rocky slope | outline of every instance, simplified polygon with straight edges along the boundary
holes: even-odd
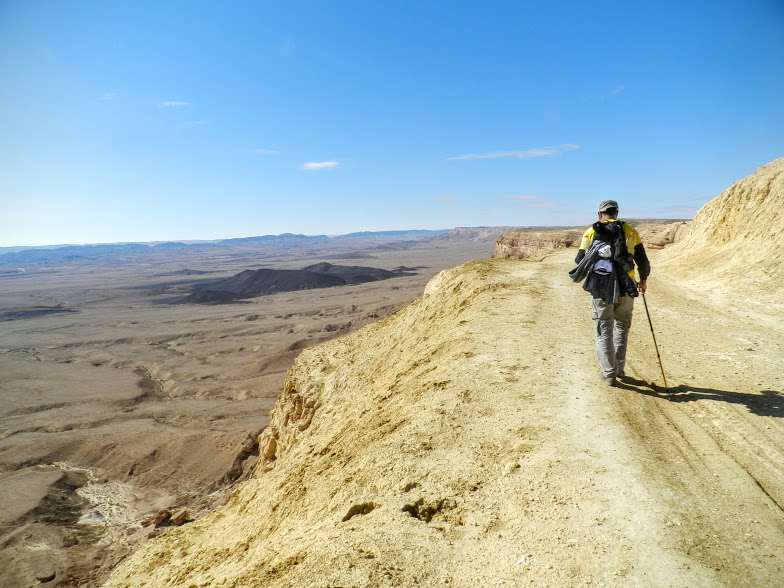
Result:
[[[783,290],[784,266],[781,255],[784,250],[784,158],[779,158],[761,167],[749,176],[738,181],[706,204],[697,214],[687,237],[667,253],[666,259],[673,269],[689,281],[708,281],[713,289],[725,290],[727,285],[739,280],[753,289],[760,291],[766,301],[779,299]]]

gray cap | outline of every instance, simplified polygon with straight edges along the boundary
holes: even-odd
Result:
[[[613,200],[605,200],[600,203],[598,208],[598,212],[604,212],[612,208],[618,209],[619,207],[617,201]]]

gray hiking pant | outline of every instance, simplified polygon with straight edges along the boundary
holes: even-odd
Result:
[[[592,298],[592,316],[596,324],[596,351],[603,377],[608,378],[615,376],[624,369],[628,337],[631,324],[634,298],[629,296],[621,296],[616,304],[606,302],[599,298]]]

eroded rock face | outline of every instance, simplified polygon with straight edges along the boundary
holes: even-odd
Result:
[[[309,427],[315,413],[319,396],[318,383],[300,380],[296,370],[292,369],[271,415],[271,419],[268,426],[259,437],[258,448],[262,460],[261,465],[266,469],[272,467],[280,451],[284,451]]]
[[[555,251],[579,245],[582,233],[578,230],[556,231],[543,231],[513,230],[504,233],[497,238],[493,258],[504,258],[539,260]]]
[[[752,174],[738,181],[702,207],[695,217],[687,237],[669,250],[664,258],[670,268],[683,271],[686,278],[712,278],[728,284],[736,283],[770,292],[774,299],[780,300],[784,270],[781,253],[784,246],[784,158],[780,158],[761,167]]]
[[[691,226],[691,221],[677,221],[668,223],[654,222],[642,222],[635,225],[645,246],[650,249],[660,249],[683,240],[689,233]]]
[[[497,238],[493,257],[538,261],[551,254],[560,250],[579,246],[584,229],[579,228],[564,230],[539,231],[527,229],[518,229],[507,231]],[[688,235],[690,227],[690,221],[654,220],[629,220],[623,219],[637,229],[645,246],[651,249],[661,249],[668,245],[681,241]]]

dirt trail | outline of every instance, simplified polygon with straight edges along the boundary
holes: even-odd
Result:
[[[534,263],[495,259],[467,264],[436,276],[422,299],[392,317],[336,341],[307,350],[298,359],[276,409],[265,452],[276,459],[243,486],[225,507],[193,524],[167,532],[131,557],[112,575],[109,586],[207,586],[467,586],[514,585],[775,586],[784,575],[784,401],[782,325],[772,324],[769,316],[741,315],[713,306],[696,291],[684,291],[654,267],[649,299],[673,394],[666,394],[649,384],[659,374],[642,306],[636,307],[627,370],[635,379],[621,388],[606,388],[599,377],[594,354],[588,295],[568,280],[571,251]]]
[[[627,371],[631,377],[618,390],[598,386],[594,356],[587,350],[590,310],[574,306],[574,284],[564,285],[558,275],[568,254],[547,259],[541,268],[551,282],[550,299],[545,302],[545,312],[565,328],[553,343],[565,357],[573,357],[569,390],[584,389],[585,396],[570,404],[572,421],[583,411],[598,437],[592,442],[603,455],[618,453],[608,466],[626,479],[613,505],[617,510],[619,503],[631,511],[648,510],[648,525],[639,530],[646,535],[637,546],[659,572],[670,566],[654,565],[664,553],[652,554],[649,550],[665,550],[685,570],[701,568],[705,579],[733,585],[773,585],[784,572],[784,419],[783,325],[772,328],[767,313],[754,315],[712,305],[699,290],[686,290],[668,278],[666,269],[653,276],[648,300],[668,376],[669,394],[651,383],[662,384],[642,301],[637,301]],[[682,577],[675,584],[697,584]],[[653,583],[671,585],[673,580]]]

